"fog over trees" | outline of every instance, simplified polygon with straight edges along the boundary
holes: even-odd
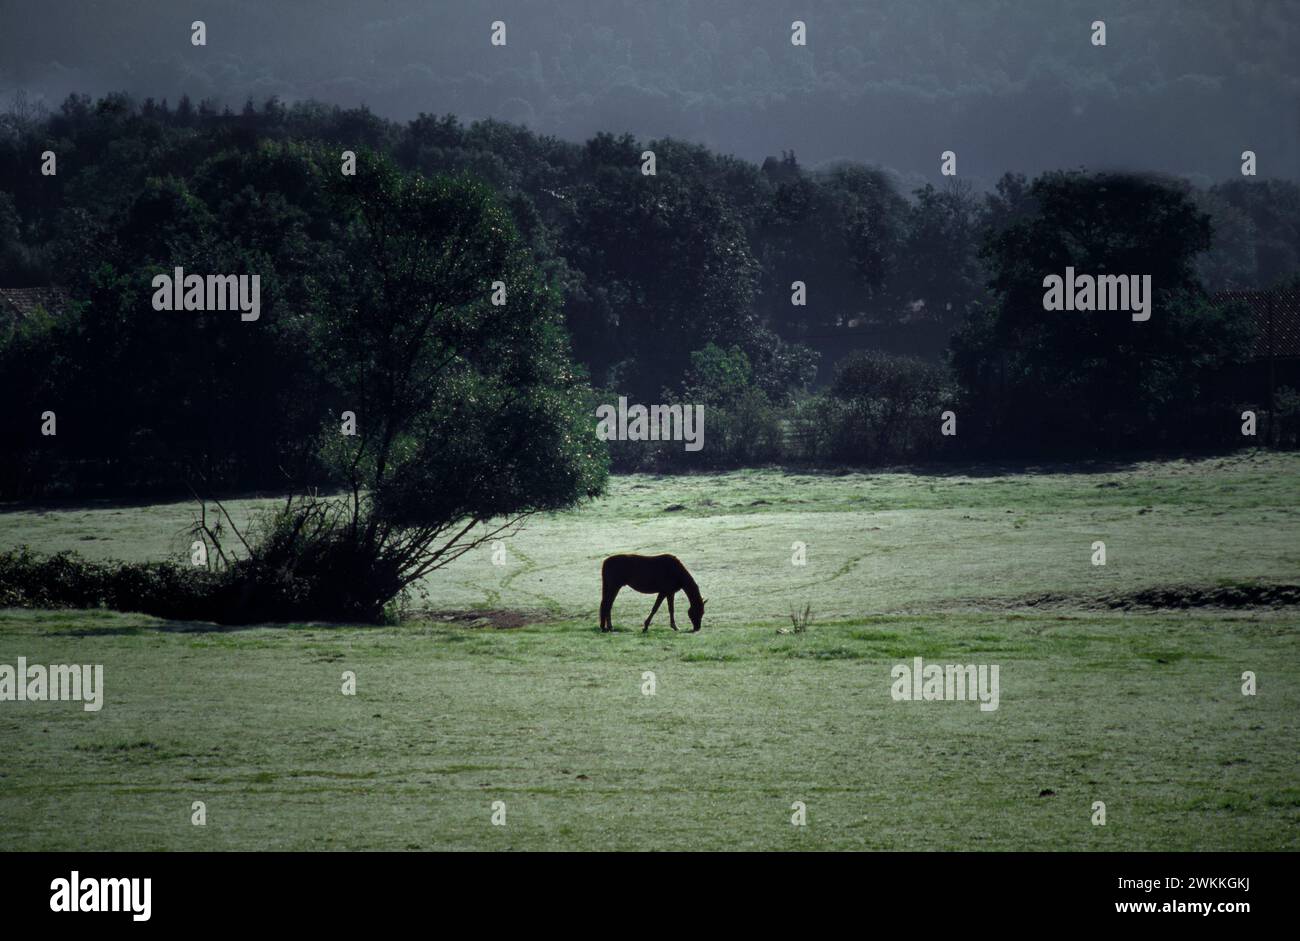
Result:
[[[0,94],[7,102],[17,90],[53,109],[70,93],[125,91],[137,97],[208,99],[238,108],[246,99],[319,100],[347,107],[365,104],[382,116],[405,120],[422,113],[454,113],[466,120],[491,117],[578,142],[601,131],[683,139],[754,161],[792,149],[807,167],[844,159],[880,165],[904,175],[905,189],[938,178],[938,154],[949,148],[959,153],[961,175],[986,190],[1007,170],[1032,174],[1060,168],[1133,169],[1188,175],[1202,185],[1234,176],[1242,149],[1257,151],[1262,177],[1300,175],[1300,4],[1263,0],[1059,0],[880,0],[836,3],[771,0],[571,0],[501,0],[490,5],[439,0],[388,0],[382,4],[332,0],[295,4],[257,0],[151,0],[71,4],[65,16],[38,15],[18,0],[0,0]],[[791,22],[807,23],[808,46],[791,45]],[[192,21],[206,22],[207,46],[190,45]],[[491,23],[506,23],[506,45],[490,45]],[[1091,23],[1106,22],[1106,46],[1091,43]]]

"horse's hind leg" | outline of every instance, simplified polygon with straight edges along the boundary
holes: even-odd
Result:
[[[618,588],[605,585],[602,591],[602,598],[600,608],[600,631],[605,632],[612,631],[612,607],[615,598],[618,592]]]
[[[653,618],[666,596],[664,593],[660,593],[657,598],[648,617],[646,619],[643,626],[643,632],[647,632]],[[670,601],[670,608],[671,606],[671,599]]]

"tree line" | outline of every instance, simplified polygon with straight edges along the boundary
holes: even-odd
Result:
[[[698,455],[611,441],[613,467],[677,469],[778,461],[829,464],[1017,454],[1086,454],[1223,445],[1243,393],[1224,378],[1245,358],[1250,329],[1241,311],[1208,302],[1215,290],[1293,286],[1300,267],[1300,187],[1279,180],[1243,180],[1200,189],[1178,178],[1074,171],[1004,176],[988,194],[952,180],[904,192],[894,173],[847,162],[809,169],[788,152],[757,165],[686,142],[604,134],[573,144],[504,123],[428,115],[400,124],[359,109],[269,101],[237,111],[182,97],[176,104],[119,95],[71,97],[50,115],[7,114],[0,125],[0,287],[60,284],[71,309],[0,326],[1,492],[8,496],[75,492],[348,484],[321,441],[345,409],[364,423],[400,400],[399,389],[373,390],[361,401],[356,371],[395,368],[347,341],[360,317],[339,319],[345,305],[400,326],[414,318],[421,298],[382,279],[350,231],[336,194],[344,149],[360,154],[362,169],[440,185],[480,187],[513,232],[519,276],[475,268],[482,287],[505,280],[514,299],[543,291],[565,348],[546,367],[555,389],[573,389],[587,415],[598,401],[695,401],[709,404],[709,445]],[[1044,312],[1041,278],[1066,267],[1151,275],[1157,314],[1145,325],[1115,316]],[[150,276],[174,269],[261,276],[263,317],[254,325],[221,314],[181,315],[151,309]],[[489,458],[490,409],[462,417],[463,443]],[[956,436],[941,436],[938,414],[949,409],[959,417]],[[435,326],[470,355],[456,319]],[[429,275],[422,283],[434,294],[467,289]],[[40,435],[40,414],[57,413],[58,436]],[[505,355],[501,337],[472,356]],[[57,173],[41,173],[45,153],[56,155]],[[450,198],[441,205],[453,215],[471,204]],[[644,152],[654,152],[655,175],[642,173]],[[521,365],[521,389],[538,377]]]

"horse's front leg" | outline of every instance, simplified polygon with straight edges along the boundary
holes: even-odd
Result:
[[[644,622],[643,632],[647,632],[651,622],[665,598],[665,594],[660,593],[649,615]],[[671,610],[671,598],[669,601]]]
[[[673,631],[679,631],[675,623],[674,600],[674,593],[668,595],[668,605],[670,616],[670,624]]]

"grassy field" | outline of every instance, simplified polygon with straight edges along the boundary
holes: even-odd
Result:
[[[0,663],[103,663],[107,704],[94,714],[73,703],[0,702],[0,842],[6,849],[1239,849],[1300,849],[1300,605],[1150,609],[1134,593],[1161,587],[1192,600],[1191,588],[1300,583],[1300,457],[1250,455],[1205,461],[1027,473],[803,475],[764,471],[684,478],[618,477],[608,497],[577,512],[536,520],[507,543],[504,566],[485,547],[429,579],[426,606],[397,627],[301,625],[230,629],[101,611],[0,611]],[[190,504],[0,507],[0,548],[75,549],[90,557],[161,558],[184,551]],[[596,632],[599,559],[613,551],[675,552],[691,567],[710,603],[701,634],[672,634],[663,608],[647,636],[638,629],[653,599],[625,591],[615,607],[616,634]],[[889,669],[919,655],[928,662],[1000,665],[1000,708],[982,713],[974,702],[893,702]],[[813,614],[806,633],[779,633],[806,604]],[[1258,674],[1258,696],[1241,695],[1241,673]],[[206,802],[207,826],[191,825],[191,802]],[[807,805],[807,826],[791,826],[793,802]],[[1093,542],[1106,542],[1107,565],[1091,565]],[[235,516],[247,518],[263,501],[235,501]],[[341,694],[343,671],[356,673],[356,696]],[[1093,802],[1106,803],[1106,826],[1091,824]],[[792,543],[805,542],[807,565],[792,565]],[[492,825],[493,802],[506,802],[506,825]],[[655,673],[656,695],[642,694],[645,672]]]

